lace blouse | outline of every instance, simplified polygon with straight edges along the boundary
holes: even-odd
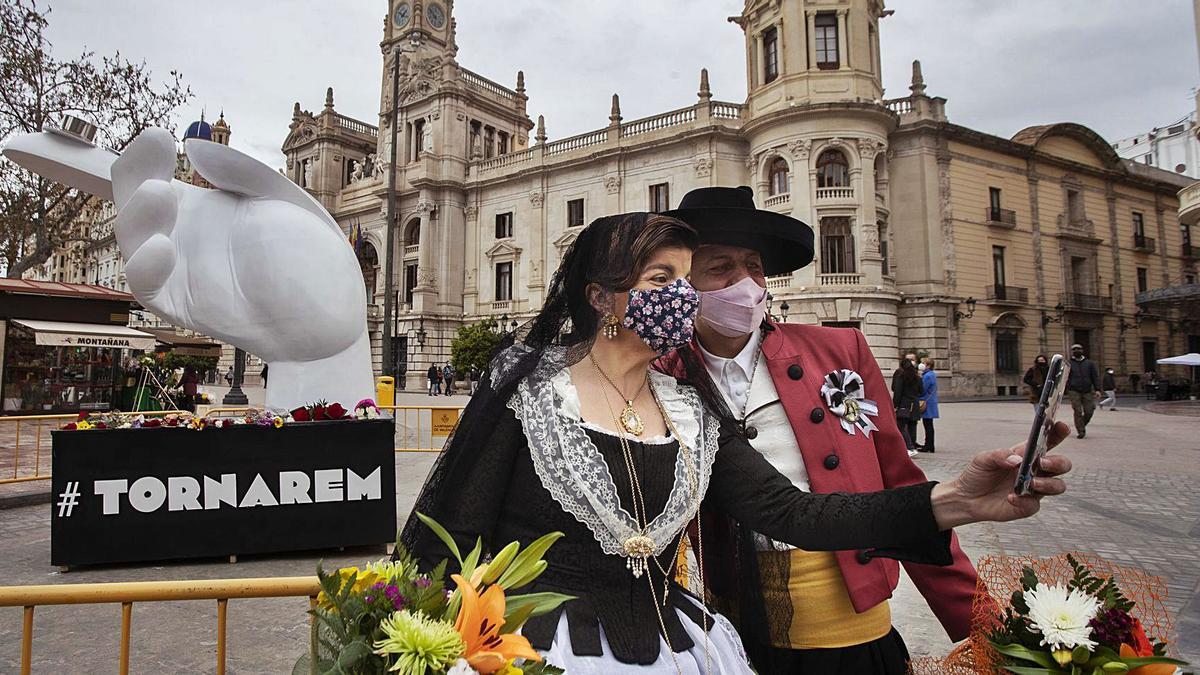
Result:
[[[536,649],[549,649],[562,613],[567,617],[572,653],[582,656],[601,656],[605,643],[617,661],[648,665],[658,659],[662,637],[651,589],[661,599],[665,581],[672,587],[661,615],[671,648],[680,653],[695,646],[678,617],[711,627],[712,620],[651,562],[649,573],[635,579],[619,552],[634,504],[619,438],[581,420],[566,369],[544,382],[522,381],[510,400],[469,472],[429,513],[453,535],[464,551],[480,536],[488,549],[516,540],[525,545],[549,531],[566,533],[547,553],[548,570],[523,592],[554,591],[576,596],[554,613],[531,619],[522,630]],[[867,553],[949,565],[949,537],[937,531],[930,504],[931,483],[878,493],[817,495],[800,491],[781,475],[734,430],[704,412],[692,388],[662,374],[652,373],[651,385],[684,440],[684,453],[676,439],[628,439],[640,483],[659,566],[672,575],[679,538],[695,510],[695,485],[704,493],[705,508],[725,513],[771,537],[812,551],[878,547]],[[434,535],[422,531],[412,545],[413,553],[432,566],[450,555]]]

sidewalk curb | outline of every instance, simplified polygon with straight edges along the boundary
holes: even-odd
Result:
[[[46,490],[9,496],[0,496],[0,511],[34,505],[47,504],[51,503],[51,491],[47,485]]]

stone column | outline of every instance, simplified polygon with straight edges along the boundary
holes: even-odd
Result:
[[[1122,283],[1119,229],[1117,219],[1117,200],[1114,186],[1111,181],[1106,181],[1105,192],[1109,223],[1110,244],[1112,257],[1113,273],[1113,307],[1118,320],[1117,345],[1118,349],[1119,373],[1127,373],[1127,349],[1125,331],[1120,329],[1120,324],[1124,322],[1124,300]]]
[[[792,215],[802,221],[811,225],[813,217],[813,204],[811,192],[810,159],[811,141],[804,139],[798,139],[790,143],[787,147],[792,159],[791,170],[789,177],[792,201]]]
[[[545,266],[545,244],[547,224],[546,210],[544,206],[545,193],[543,185],[538,184],[529,194],[532,211],[530,220],[531,226],[529,233],[529,249],[527,257],[529,264],[529,269],[525,307],[521,308],[527,310],[540,306],[545,284],[544,280]]]
[[[859,215],[861,250],[859,257],[862,264],[860,270],[863,274],[863,283],[877,285],[882,283],[882,258],[880,251],[878,225],[875,210],[875,175],[874,158],[881,149],[873,139],[858,139],[857,148],[860,160],[859,200],[858,211]]]
[[[838,30],[839,70],[850,70],[847,27],[848,23],[847,16],[848,10],[844,8],[837,10]]]
[[[815,20],[816,12],[809,9],[806,13],[806,24],[808,38],[807,41],[808,65],[810,70],[817,68],[816,44]]]
[[[413,299],[414,309],[419,312],[432,310],[436,302],[438,293],[437,280],[437,272],[434,255],[439,242],[435,240],[437,233],[433,225],[433,216],[435,204],[427,190],[422,190],[418,199],[417,214],[420,218],[420,230],[418,256],[417,283],[414,287]]]

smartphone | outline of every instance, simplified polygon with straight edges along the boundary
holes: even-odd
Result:
[[[1058,408],[1065,391],[1071,365],[1059,354],[1055,354],[1050,361],[1047,375],[1038,402],[1035,407],[1034,419],[1013,491],[1018,495],[1029,495],[1032,491],[1032,481],[1038,471],[1041,459],[1047,451],[1048,436],[1055,423]]]

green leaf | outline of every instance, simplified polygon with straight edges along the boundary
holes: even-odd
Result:
[[[1058,665],[1050,654],[1043,652],[1032,650],[1018,644],[1000,645],[993,643],[993,648],[1000,653],[1007,656],[1033,662],[1051,669],[1055,672],[1062,672]]]
[[[338,655],[337,662],[338,669],[346,669],[356,665],[364,659],[370,657],[373,653],[371,646],[367,644],[366,640],[359,639],[345,646]]]
[[[478,565],[482,552],[482,539],[477,537],[475,546],[462,564],[461,571],[462,576],[470,580],[474,574]]]
[[[487,570],[482,579],[482,583],[489,585],[494,583],[500,576],[511,564],[520,548],[519,542],[513,541],[496,554],[488,564]]]
[[[1009,671],[1018,675],[1058,675],[1065,672],[1064,670],[1017,666],[1005,665],[1004,669]]]
[[[453,538],[444,527],[431,518],[419,512],[416,512],[417,517],[428,527],[432,530],[435,534],[447,547],[462,567],[463,560],[457,544]]]
[[[1152,657],[1136,657],[1121,659],[1122,662],[1128,665],[1131,669],[1150,664],[1163,663],[1181,666],[1189,665],[1188,662],[1163,656],[1156,656]]]
[[[517,555],[513,562],[501,577],[497,583],[506,590],[514,588],[511,584],[514,579],[523,578],[536,563],[542,560],[545,554],[556,541],[565,535],[561,532],[553,532],[545,535],[536,540]]]
[[[513,596],[507,599],[506,610],[520,609],[528,606],[532,608],[532,616],[540,616],[553,610],[568,601],[577,599],[573,596],[550,592],[540,592]]]
[[[514,633],[522,627],[527,620],[531,617],[534,607],[533,605],[527,605],[516,607],[506,607],[504,622],[500,631],[501,634],[507,634]]]

